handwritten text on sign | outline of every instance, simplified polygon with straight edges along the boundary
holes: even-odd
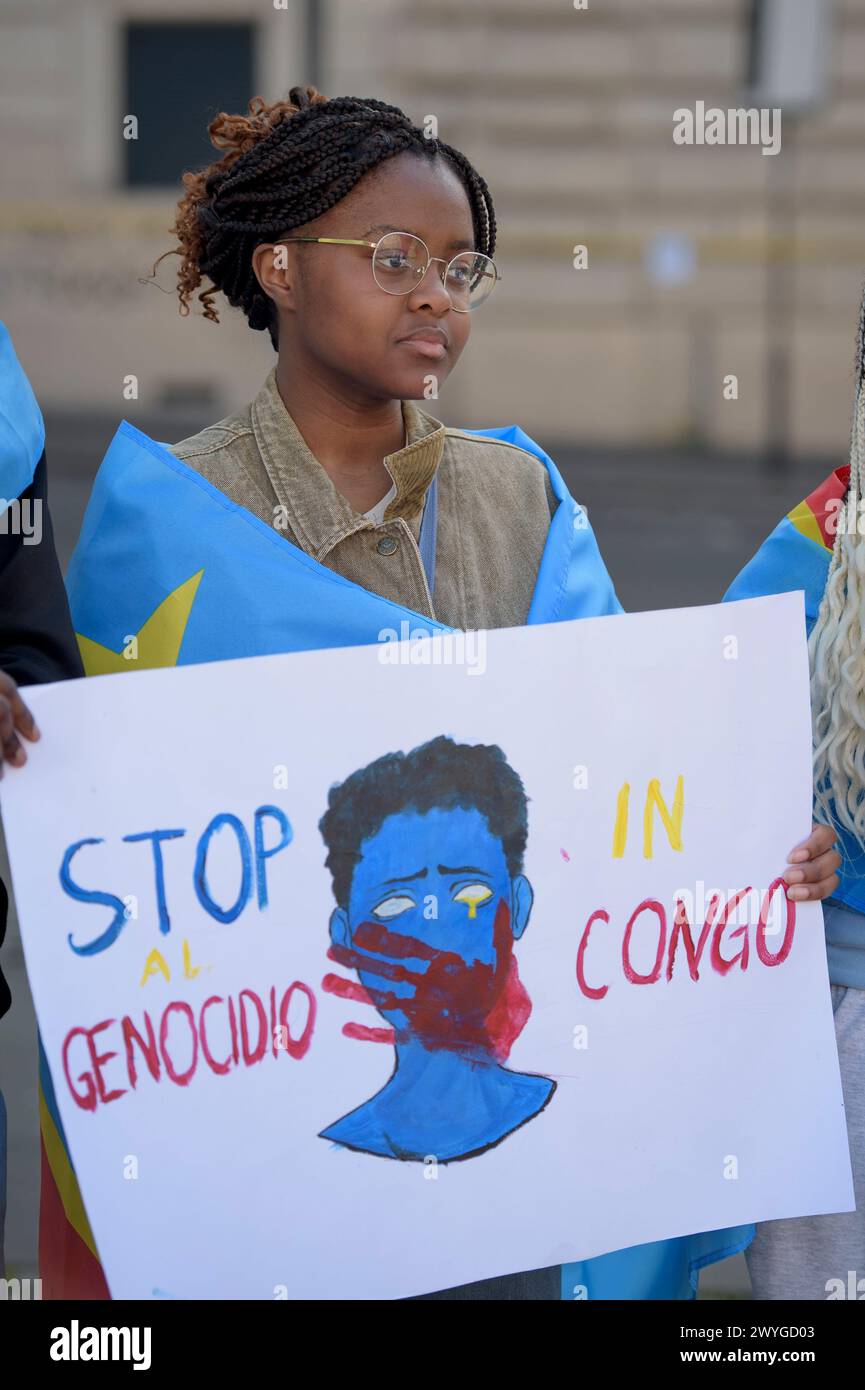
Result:
[[[845,1209],[852,1195],[819,908],[788,902],[777,875],[810,824],[810,711],[800,595],[775,600],[488,633],[484,677],[469,682],[452,664],[379,663],[376,650],[361,648],[108,676],[28,692],[44,738],[0,790],[30,980],[59,1113],[113,1296],[311,1298],[399,1297],[741,1222]],[[752,1060],[773,1039],[772,1087],[755,1077]],[[723,657],[732,630],[738,657]],[[238,731],[237,710],[256,711]]]

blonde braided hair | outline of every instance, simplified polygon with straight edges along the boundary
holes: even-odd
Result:
[[[829,572],[818,616],[809,640],[814,756],[815,809],[818,818],[851,832],[865,850],[865,535],[859,532],[860,503],[865,499],[865,292],[860,307],[856,371],[856,388],[850,449],[850,479],[845,499],[837,517],[837,529]]]

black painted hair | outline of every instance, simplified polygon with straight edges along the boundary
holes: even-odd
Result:
[[[527,838],[527,798],[522,782],[497,745],[460,745],[447,736],[439,736],[407,753],[388,753],[356,772],[329,791],[328,808],[318,826],[328,850],[326,864],[332,875],[334,896],[339,907],[347,906],[354,868],[361,856],[361,842],[376,834],[388,816],[408,809],[423,814],[434,808],[478,809],[485,817],[492,833],[500,838],[511,878],[521,873]]]
[[[206,318],[219,322],[213,298],[218,291],[243,311],[251,327],[269,331],[273,347],[277,348],[277,318],[273,303],[262,290],[251,267],[254,247],[312,222],[344,198],[365,174],[399,153],[410,152],[420,157],[447,159],[464,184],[472,212],[477,251],[493,256],[497,228],[489,187],[462,153],[413,124],[401,109],[372,98],[326,98],[312,86],[294,86],[286,100],[267,105],[260,96],[249,101],[248,115],[220,113],[207,129],[214,147],[224,152],[220,159],[204,169],[183,174],[185,196],[180,200],[173,229],[180,243],[171,253],[181,257],[177,283],[181,314],[189,314],[191,299],[205,278],[211,283],[197,294]]]

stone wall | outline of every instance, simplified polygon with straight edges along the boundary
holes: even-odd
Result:
[[[501,1],[328,0],[319,86],[329,94],[376,95],[401,105],[417,120],[435,114],[442,138],[466,151],[495,194],[503,283],[473,325],[473,340],[436,408],[441,417],[469,426],[517,422],[547,438],[645,445],[708,441],[727,448],[759,448],[766,436],[767,366],[773,339],[776,365],[789,356],[789,435],[795,452],[845,452],[849,424],[852,353],[865,252],[865,6],[836,0],[830,54],[830,100],[819,112],[783,123],[781,155],[766,158],[756,146],[684,147],[673,143],[673,111],[682,106],[743,106],[747,5],[739,0],[590,0],[584,12],[560,0]],[[121,378],[135,372],[143,400],[201,399],[204,418],[215,418],[250,395],[271,361],[269,346],[228,309],[219,328],[198,319],[179,319],[171,296],[137,282],[169,242],[172,191],[124,192],[117,184],[123,105],[118,41],[126,18],[258,18],[258,90],[274,97],[305,77],[307,4],[294,0],[278,11],[270,0],[158,0],[8,0],[0,16],[0,303],[23,357],[48,403],[123,408]],[[657,284],[646,271],[648,248],[670,234],[686,239],[697,259],[693,275],[677,284]],[[588,247],[588,269],[574,270],[571,254],[578,243]],[[726,374],[738,377],[738,400],[725,400],[722,386]],[[162,283],[171,288],[170,262],[163,264]]]

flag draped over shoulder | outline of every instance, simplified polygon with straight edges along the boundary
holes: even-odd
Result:
[[[44,449],[45,433],[42,416],[33,391],[16,355],[8,330],[0,322],[0,516],[10,503],[29,487]]]
[[[733,582],[724,597],[724,602],[802,589],[805,591],[806,626],[809,635],[819,612],[833,551],[839,509],[849,486],[849,464],[832,473],[803,501],[784,517]]]
[[[98,474],[68,577],[71,609],[87,674],[370,643],[408,619],[412,633],[443,633],[446,627],[348,581],[292,545],[279,532],[234,503],[167,450],[124,421],[116,434]],[[559,506],[552,522],[528,619],[529,623],[622,612],[583,509],[571,499],[555,466],[544,456]],[[492,433],[524,448],[532,442],[516,427]]]
[[[848,491],[850,468],[846,465],[835,470],[782,520],[733,582],[724,597],[724,602],[802,589],[805,593],[806,630],[809,635],[817,619],[830,567],[841,505]],[[832,897],[865,914],[865,855],[853,834],[836,827],[842,863],[839,871],[840,883]]]
[[[97,477],[68,577],[73,619],[87,675],[266,654],[376,643],[384,632],[434,635],[449,629],[368,591],[327,569],[224,495],[159,444],[125,422],[119,427]],[[544,462],[559,505],[552,519],[527,620],[534,624],[622,613],[584,510],[572,499],[552,459],[517,426],[471,432],[515,444]],[[43,1125],[43,1200],[40,1245],[43,1285],[47,1297],[108,1297],[51,1089],[51,1079],[44,1058],[40,1102]],[[748,1244],[753,1226],[654,1243],[563,1268],[562,1297],[570,1299],[576,1283],[609,1290],[600,1297],[686,1297],[694,1291],[697,1268]]]

